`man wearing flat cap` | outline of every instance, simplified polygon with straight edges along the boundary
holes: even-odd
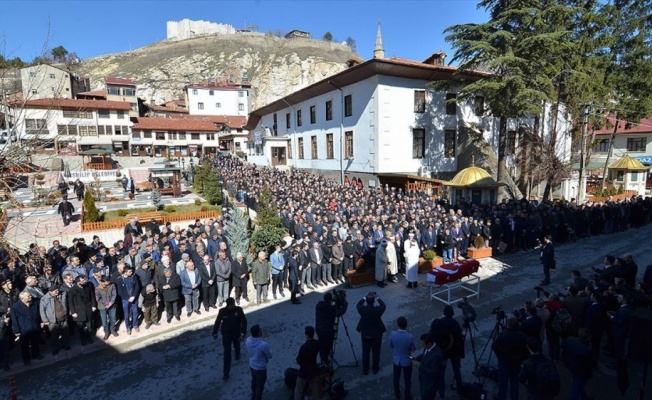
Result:
[[[389,244],[387,240],[384,239],[380,241],[380,246],[377,247],[375,257],[375,277],[378,287],[384,287],[385,285],[384,281],[387,279],[387,269],[389,260],[386,251],[388,244]]]

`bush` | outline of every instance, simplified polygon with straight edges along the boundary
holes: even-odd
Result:
[[[201,212],[206,212],[208,210],[206,206],[202,206],[200,209]]]
[[[164,207],[164,211],[168,213],[173,213],[177,211],[175,206],[169,205]]]
[[[196,206],[200,206],[201,205],[201,201],[200,199],[196,199],[195,198],[194,203]]]
[[[256,230],[251,237],[251,241],[254,245],[256,254],[261,251],[265,251],[267,254],[271,254],[274,250],[275,246],[282,242],[285,232],[282,228],[265,225]]]
[[[44,180],[45,177],[44,174],[37,174],[34,176],[35,180],[40,181]]]
[[[427,250],[423,252],[423,256],[424,260],[429,261],[434,260],[436,256],[436,253],[432,250]]]
[[[122,217],[126,217],[128,215],[128,211],[123,209],[119,209],[117,212],[118,216]]]
[[[85,222],[96,222],[100,220],[100,215],[98,209],[96,208],[95,201],[91,195],[90,191],[86,191],[83,202],[84,210],[84,216]]]

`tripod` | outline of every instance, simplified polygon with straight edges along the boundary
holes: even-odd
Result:
[[[473,329],[478,332],[478,329],[474,321],[467,321],[463,324],[464,332],[463,337],[465,342],[468,335],[470,339],[471,346],[476,368],[478,363],[478,358],[476,353],[475,340],[473,333]]]
[[[328,366],[330,370],[334,370],[334,364],[338,367],[358,367],[359,363],[350,337],[348,328],[345,321],[342,317],[338,315],[335,320],[334,325],[333,345],[330,352],[329,362]],[[355,361],[347,365],[342,365],[336,361],[335,356],[335,350],[337,343],[340,322],[342,323],[349,345]]]
[[[478,382],[483,388],[488,376],[489,369],[488,368],[490,364],[492,356],[492,351],[489,352],[489,354],[486,365],[487,365],[487,370],[485,374],[481,374],[479,364],[489,346],[489,344],[494,342],[501,330],[504,330],[503,322],[504,318],[500,318],[500,316],[497,316],[495,325],[479,357],[478,356],[475,360],[474,374],[478,377]],[[474,355],[475,358],[475,352]]]

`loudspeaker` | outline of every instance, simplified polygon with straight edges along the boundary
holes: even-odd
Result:
[[[629,345],[628,358],[632,360],[644,362],[648,364],[652,364],[652,309],[638,309],[632,312],[631,319]]]

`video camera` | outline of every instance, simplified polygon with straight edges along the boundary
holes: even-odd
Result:
[[[463,318],[463,327],[468,328],[470,324],[474,322],[477,318],[477,314],[475,310],[472,306],[468,301],[467,297],[464,297],[462,302],[457,305],[462,310]]]
[[[491,314],[496,316],[497,321],[502,321],[506,318],[506,314],[501,305],[499,305],[492,310]]]
[[[334,289],[332,292],[332,305],[338,307],[336,308],[340,308],[346,304],[347,304],[346,295],[347,297],[346,292],[342,290]]]

